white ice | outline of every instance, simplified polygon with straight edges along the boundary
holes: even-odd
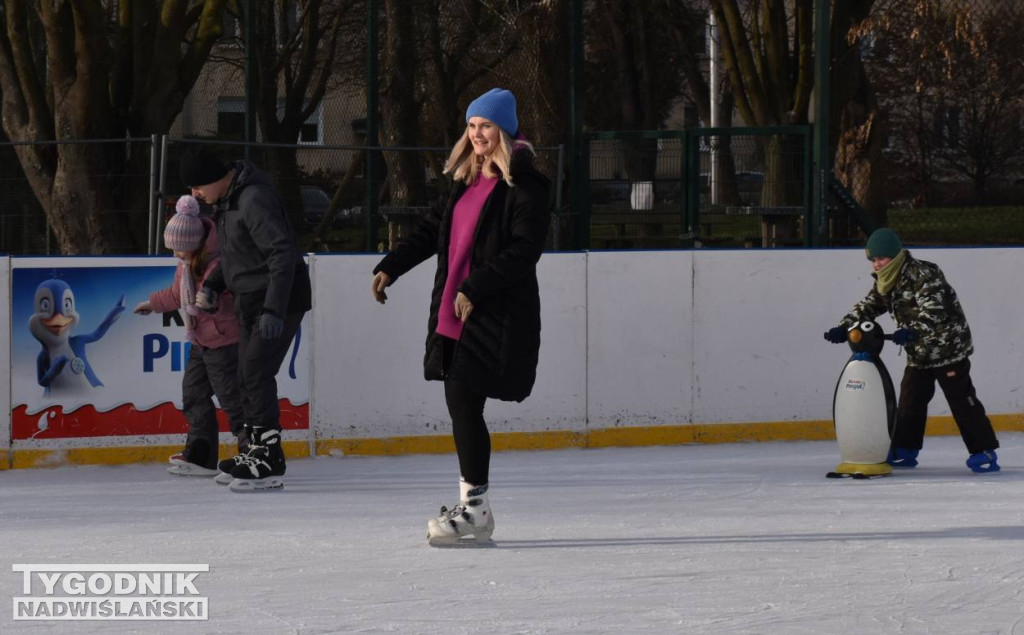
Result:
[[[13,622],[9,598],[0,609],[0,633],[408,633],[412,634],[513,633],[901,633],[1024,633],[1024,434],[1003,432],[1001,474],[974,475],[965,466],[966,451],[958,437],[927,437],[919,468],[868,482],[823,478],[839,459],[835,442],[796,442],[495,453],[492,465],[492,502],[497,523],[494,548],[435,549],[425,543],[426,520],[442,505],[455,503],[457,471],[454,455],[317,458],[290,461],[283,492],[237,495],[211,481],[170,476],[160,464],[0,471],[0,598],[21,595],[21,574],[10,571],[13,563],[203,563],[211,570],[196,577],[196,588],[210,600],[207,622]]]

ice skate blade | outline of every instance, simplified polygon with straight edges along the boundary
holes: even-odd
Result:
[[[276,491],[283,489],[283,481],[278,477],[269,477],[262,479],[234,479],[229,483],[229,488],[232,492],[241,493]]]
[[[437,548],[484,548],[496,546],[489,534],[478,537],[471,535],[461,536],[432,536],[428,534],[427,541],[429,546]]]
[[[1001,472],[1001,468],[997,463],[991,467],[979,468],[970,468],[971,472],[974,474],[984,475],[989,474],[995,474]]]
[[[183,463],[174,463],[167,467],[168,473],[179,476],[208,478],[217,476],[220,472],[215,469],[204,468],[193,464]]]
[[[235,478],[229,473],[223,472],[219,472],[215,478],[215,482],[220,485],[229,485]]]

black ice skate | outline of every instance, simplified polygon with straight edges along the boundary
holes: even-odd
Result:
[[[282,477],[287,469],[281,442],[280,430],[267,428],[254,428],[250,450],[240,463],[234,467],[231,473],[233,479],[230,483],[230,490],[237,492],[248,492],[281,489],[283,485]]]
[[[215,478],[215,482],[222,485],[229,485],[234,478],[232,472],[236,466],[242,463],[248,454],[251,446],[252,432],[252,428],[246,424],[237,436],[238,454],[232,457],[219,462],[217,466],[218,473]]]

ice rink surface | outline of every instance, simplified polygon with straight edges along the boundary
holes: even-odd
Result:
[[[823,478],[840,460],[835,442],[799,442],[499,453],[493,455],[491,495],[497,525],[492,548],[434,549],[425,544],[426,521],[441,506],[457,499],[457,467],[454,455],[319,458],[290,461],[284,492],[236,495],[208,480],[170,476],[161,465],[73,467],[0,472],[1,633],[444,633],[546,634],[551,633],[849,633],[1024,634],[1024,434],[1001,433],[1001,474],[974,475],[963,465],[967,453],[958,437],[928,437],[917,469],[866,482]],[[22,576],[10,569],[14,563],[202,563],[211,569],[195,578],[198,590],[210,600],[208,622],[41,622],[12,620],[12,598],[21,594]]]

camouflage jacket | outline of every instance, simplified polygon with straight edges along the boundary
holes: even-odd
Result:
[[[865,298],[860,302],[841,320],[840,325],[849,326],[860,321],[874,319],[887,311],[891,314],[898,327],[912,329],[917,335],[917,339],[905,345],[908,365],[921,368],[941,367],[961,361],[974,352],[970,329],[956,293],[946,280],[937,264],[913,259],[908,251],[906,261],[893,289],[886,295],[882,295],[874,285]]]

